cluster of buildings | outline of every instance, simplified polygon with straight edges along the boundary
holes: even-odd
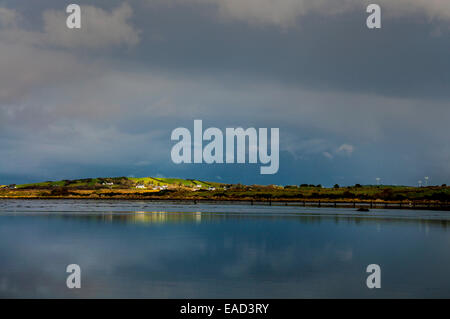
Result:
[[[195,184],[194,191],[197,191],[201,189],[202,187],[202,185],[198,185],[200,184],[196,185]],[[206,189],[209,191],[214,191],[217,189],[214,187],[210,187]]]
[[[167,185],[164,185],[160,186],[154,186],[150,189],[157,190],[164,190],[168,189],[168,187]],[[134,187],[137,189],[147,189],[148,187],[143,184],[138,184]],[[112,182],[104,182],[103,181],[102,186],[112,186],[115,184]]]
[[[137,189],[146,189],[159,190],[159,191],[168,189],[168,185],[154,186],[147,186],[144,184],[138,184],[134,187]],[[202,185],[198,184],[197,183],[194,187],[193,191],[197,191],[201,189],[202,189]],[[103,181],[102,186],[112,186],[115,184],[112,182],[104,182]],[[216,188],[211,186],[206,189],[209,191],[214,191],[217,189]],[[226,190],[226,187],[223,188]]]
[[[167,185],[164,185],[160,186],[155,186],[151,188],[154,190],[167,190],[168,188],[168,186]],[[136,184],[136,189],[147,189],[147,187],[145,185],[139,184],[137,186]]]
[[[101,184],[104,186],[112,186],[115,184],[112,182],[105,182]]]
[[[11,189],[15,189],[17,188],[15,184],[10,184],[12,185],[0,185],[0,189],[4,188]]]

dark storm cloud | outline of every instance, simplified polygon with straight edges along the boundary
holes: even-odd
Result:
[[[366,92],[385,95],[437,98],[448,98],[450,93],[450,61],[447,57],[450,50],[450,28],[447,19],[431,19],[424,9],[407,11],[408,6],[417,1],[402,1],[402,9],[386,4],[383,13],[383,26],[381,30],[369,30],[365,25],[366,16],[364,1],[336,1],[328,8],[325,4],[318,10],[311,10],[300,16],[287,17],[295,22],[288,26],[273,24],[248,24],[244,15],[241,19],[228,21],[218,17],[212,1],[167,1],[141,1],[128,2],[135,8],[132,24],[142,31],[142,40],[138,49],[130,53],[122,50],[112,51],[109,55],[118,55],[127,61],[143,63],[147,66],[191,73],[245,73],[251,76],[268,79],[291,85],[317,89],[329,89]],[[33,5],[40,10],[63,9],[57,1],[40,1]],[[121,1],[96,1],[94,5],[108,9],[117,7]],[[18,6],[26,12],[26,20],[34,20],[39,14],[26,8],[19,2]],[[344,8],[340,14],[332,14],[340,5]],[[398,14],[404,10],[409,14]]]
[[[388,15],[388,9],[381,30],[368,30],[365,24],[366,15],[364,6],[359,5],[345,13],[330,16],[315,12],[297,19],[297,23],[288,29],[270,25],[254,26],[241,21],[224,22],[216,17],[212,9],[201,4],[180,6],[158,6],[156,10],[140,10],[135,20],[146,30],[141,50],[136,52],[140,58],[150,65],[189,72],[246,73],[253,76],[278,81],[290,85],[318,89],[331,89],[397,96],[443,98],[450,97],[450,61],[447,57],[450,49],[448,22],[440,20],[427,23],[427,17],[415,12],[410,15]],[[443,30],[440,35],[435,30]]]
[[[173,0],[99,1],[79,2],[90,21],[85,23],[90,32],[70,33],[64,26],[64,6],[58,1],[3,1],[0,9],[0,183],[107,175],[127,176],[164,175],[249,183],[298,184],[302,182],[319,184],[373,183],[376,176],[389,182],[413,184],[425,175],[433,175],[436,182],[446,182],[450,177],[448,135],[450,68],[450,6],[443,2],[418,0],[380,1],[383,9],[383,26],[381,30],[368,30],[365,25],[365,2],[357,0],[328,1],[210,0]],[[274,176],[261,176],[254,166],[177,166],[170,163],[170,131],[179,126],[192,128],[193,119],[203,119],[206,127],[279,127],[281,132],[281,153],[280,172]]]

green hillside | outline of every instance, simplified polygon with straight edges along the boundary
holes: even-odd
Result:
[[[58,187],[77,188],[100,188],[104,187],[115,188],[134,188],[138,185],[143,185],[147,187],[156,186],[164,186],[164,185],[176,187],[194,187],[200,184],[202,188],[215,187],[223,185],[219,183],[196,180],[191,179],[169,178],[142,177],[138,178],[134,177],[113,177],[111,178],[91,178],[71,180],[53,181],[16,185],[17,189],[46,188]]]

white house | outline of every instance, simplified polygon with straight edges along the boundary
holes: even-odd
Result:
[[[146,189],[146,186],[144,185],[137,185],[136,188],[139,189]]]

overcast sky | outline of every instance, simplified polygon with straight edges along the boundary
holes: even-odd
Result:
[[[55,0],[2,0],[0,4],[0,184],[105,176],[154,176],[196,178],[214,181],[271,184],[373,184],[378,176],[383,183],[415,185],[427,175],[433,184],[450,183],[450,1],[442,0],[194,0],[74,1],[82,8],[82,30],[68,30],[65,24],[67,3]],[[276,175],[259,175],[259,165],[174,165],[170,160],[171,130],[181,126],[193,130],[193,119],[203,119],[203,127],[280,127],[280,170]],[[366,5],[373,2],[382,6],[382,30],[369,30],[366,26]]]

